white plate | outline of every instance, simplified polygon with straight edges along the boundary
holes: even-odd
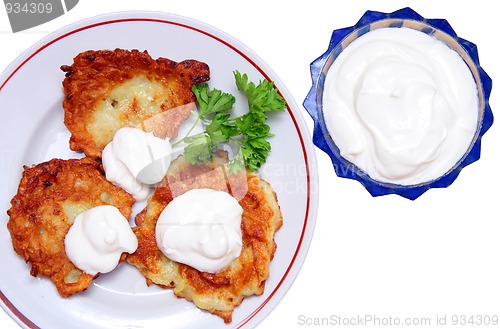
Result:
[[[225,33],[197,21],[169,14],[150,12],[123,12],[93,18],[73,24],[48,36],[22,54],[0,75],[0,207],[4,220],[0,228],[0,304],[22,327],[29,328],[165,328],[213,328],[254,327],[277,305],[292,284],[305,258],[312,236],[316,218],[317,198],[317,165],[309,134],[300,110],[289,93],[271,69],[252,51]],[[270,116],[271,130],[277,135],[270,140],[273,149],[261,174],[276,190],[284,218],[284,224],[275,237],[278,247],[270,268],[270,275],[263,295],[248,298],[234,311],[232,324],[226,326],[220,318],[199,310],[191,303],[173,296],[172,291],[146,286],[144,278],[130,264],[123,264],[113,272],[99,277],[87,291],[66,299],[59,296],[52,283],[45,277],[32,278],[29,274],[29,266],[13,251],[10,237],[5,224],[7,220],[6,212],[17,189],[23,166],[39,163],[55,157],[61,158],[82,157],[68,149],[69,134],[63,123],[61,82],[65,76],[59,66],[71,63],[75,54],[90,49],[112,49],[117,48],[147,50],[153,58],[165,57],[178,61],[191,58],[206,62],[211,68],[210,86],[238,95],[232,73],[235,69],[247,74],[253,82],[266,78],[273,80],[287,102],[289,111]]]

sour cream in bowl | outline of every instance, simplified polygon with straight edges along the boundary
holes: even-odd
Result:
[[[406,8],[390,14],[367,12],[354,27],[334,31],[328,51],[311,64],[313,86],[303,104],[315,121],[314,144],[329,154],[338,176],[359,180],[373,196],[395,193],[409,199],[415,199],[430,188],[449,186],[456,178],[463,167],[478,159],[481,137],[492,124],[493,119],[488,99],[491,88],[491,80],[480,66],[475,45],[458,37],[445,20],[426,20],[410,9]]]

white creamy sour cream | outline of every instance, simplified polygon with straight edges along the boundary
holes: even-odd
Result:
[[[157,222],[156,231],[156,240],[159,248],[165,256],[172,260],[189,265],[203,272],[216,273],[221,271],[240,255],[242,246],[242,240],[241,223],[243,210],[235,198],[225,192],[208,189],[193,189],[173,199],[161,213]]]
[[[424,33],[408,28],[381,28],[369,32],[355,40],[343,50],[327,72],[323,97],[323,109],[326,126],[342,156],[378,181],[407,185],[423,183],[440,177],[453,167],[461,158],[470,146],[476,131],[478,116],[478,91],[473,77],[468,67],[461,57],[444,43]]]
[[[65,250],[69,260],[78,268],[89,274],[94,275],[98,273],[106,273],[112,271],[118,264],[121,256],[123,252],[134,253],[138,246],[138,241],[127,220],[115,206],[104,205],[92,208],[80,214],[76,217],[65,238]]]
[[[140,201],[144,200],[148,197],[150,190],[149,185],[160,182],[164,177],[170,164],[172,149],[168,138],[164,139],[156,137],[151,133],[145,132],[141,129],[125,127],[118,130],[115,134],[112,142],[107,145],[103,151],[102,156],[102,161],[107,180],[121,187],[134,196],[136,200]]]

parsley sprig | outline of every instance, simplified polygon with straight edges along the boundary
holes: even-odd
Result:
[[[274,87],[274,83],[263,79],[258,85],[248,81],[247,73],[242,75],[239,71],[234,71],[236,87],[245,94],[248,100],[248,113],[232,118],[230,112],[235,102],[235,96],[217,89],[210,90],[207,84],[194,85],[192,89],[198,104],[198,112],[196,121],[193,127],[201,120],[205,125],[205,131],[191,136],[189,134],[181,140],[188,145],[184,149],[184,156],[187,161],[193,164],[202,164],[210,161],[215,150],[225,144],[232,143],[236,145],[236,154],[229,162],[229,173],[236,173],[246,167],[253,171],[258,170],[267,159],[271,146],[267,138],[273,136],[267,123],[267,112],[271,111],[275,112],[284,111],[286,104],[284,100]]]

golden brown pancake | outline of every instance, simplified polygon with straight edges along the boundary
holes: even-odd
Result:
[[[143,127],[143,122],[165,112],[174,111],[162,119],[170,121],[163,127],[169,127],[164,135],[172,138],[176,137],[180,123],[189,117],[191,108],[183,105],[194,103],[195,97],[191,90],[192,86],[209,80],[210,74],[208,65],[195,60],[186,60],[178,63],[165,58],[152,59],[146,51],[115,49],[82,52],[75,57],[72,66],[64,65],[60,68],[66,73],[63,83],[64,95],[63,106],[65,114],[64,122],[71,133],[70,148],[75,151],[83,151],[88,157],[99,158],[103,149],[112,139],[116,131],[122,127]]]
[[[24,257],[25,261],[31,264],[31,275],[35,277],[40,274],[49,277],[54,282],[59,293],[63,296],[69,296],[88,288],[95,276],[87,274],[76,268],[68,259],[65,252],[64,239],[76,216],[83,211],[99,205],[111,205],[117,207],[127,219],[131,214],[131,208],[135,200],[130,194],[108,182],[105,178],[98,163],[90,158],[65,160],[55,159],[30,167],[25,166],[17,193],[11,201],[12,207],[6,212],[10,217],[7,225],[15,252]]]
[[[227,323],[231,322],[233,309],[242,302],[245,297],[253,295],[261,295],[264,290],[265,281],[269,275],[268,266],[273,257],[276,247],[273,234],[282,226],[282,217],[276,196],[270,185],[259,177],[256,173],[241,171],[239,175],[226,174],[227,154],[220,151],[209,165],[193,165],[185,162],[182,156],[172,162],[164,182],[157,187],[147,206],[136,218],[137,226],[133,229],[139,241],[139,246],[136,252],[128,256],[127,261],[138,268],[146,278],[148,285],[155,284],[165,288],[172,288],[175,295],[194,302],[196,306],[219,316]],[[209,188],[226,191],[234,195],[241,195],[239,202],[243,209],[242,227],[243,245],[241,255],[224,270],[216,274],[201,272],[187,265],[173,261],[164,256],[157,246],[155,236],[156,223],[162,211],[174,197],[194,188]]]

